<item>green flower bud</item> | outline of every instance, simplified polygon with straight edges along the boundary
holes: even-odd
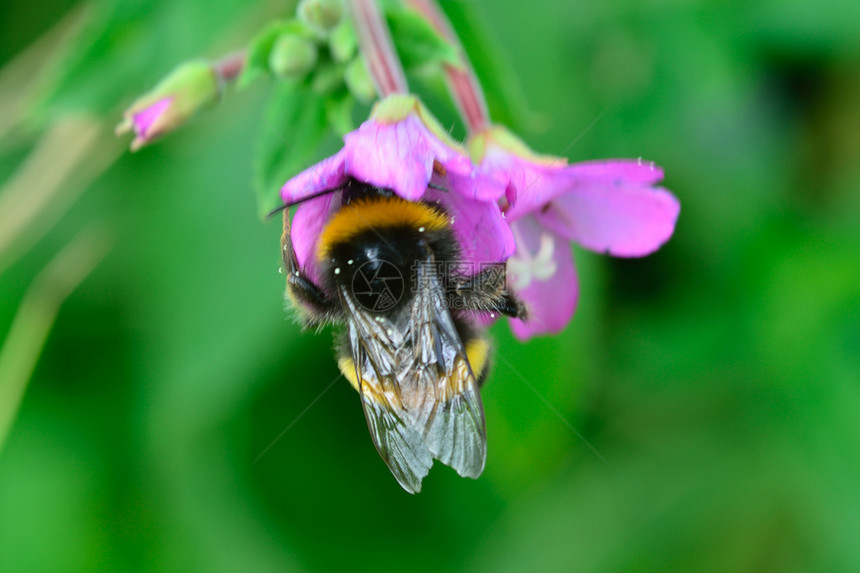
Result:
[[[376,90],[368,69],[363,58],[359,56],[353,59],[347,66],[344,72],[344,80],[349,90],[359,101],[366,102],[372,101],[376,96]]]
[[[336,27],[343,17],[344,11],[344,6],[342,0],[302,0],[297,9],[298,18],[317,34],[321,37],[325,37]]]
[[[354,26],[350,20],[344,19],[340,23],[331,33],[329,37],[329,48],[333,60],[340,63],[348,62],[356,53],[358,46],[358,42]]]
[[[131,145],[132,151],[136,150],[160,136],[174,130],[187,122],[196,111],[213,103],[220,93],[220,84],[217,73],[209,62],[201,61],[192,61],[181,65],[160,82],[154,89],[137,99],[124,113],[124,120],[115,128],[118,135],[134,130],[136,136]]]
[[[269,68],[274,75],[286,79],[297,79],[303,77],[317,65],[318,51],[314,42],[299,36],[290,34],[283,34],[273,44],[269,57]]]

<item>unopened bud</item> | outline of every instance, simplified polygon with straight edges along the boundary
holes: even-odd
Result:
[[[203,61],[192,61],[181,65],[160,82],[153,90],[137,99],[124,113],[124,120],[115,128],[118,135],[134,130],[136,138],[132,141],[131,150],[136,150],[160,136],[176,129],[188,121],[196,111],[214,102],[219,94],[220,88],[217,74],[210,63]]]
[[[342,0],[302,0],[297,9],[297,14],[300,20],[321,37],[325,37],[336,27],[343,17],[344,11],[344,6]]]
[[[269,67],[273,74],[285,79],[297,79],[302,77],[315,67],[318,59],[318,51],[314,42],[296,35],[284,34],[276,40],[269,55]]]
[[[329,37],[329,48],[333,60],[340,63],[348,62],[356,53],[358,45],[357,35],[351,21],[345,18],[331,33]]]
[[[359,101],[366,102],[372,101],[376,95],[376,91],[368,69],[363,58],[359,56],[355,58],[349,63],[344,71],[344,80],[349,90]]]

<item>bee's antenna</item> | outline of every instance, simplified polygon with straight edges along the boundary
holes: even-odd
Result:
[[[333,193],[339,191],[343,191],[349,184],[348,180],[347,182],[337,187],[320,191],[296,201],[286,203],[270,211],[266,216],[266,220],[268,220],[279,213],[294,206],[329,193]]]
[[[428,188],[430,188],[445,192],[449,192],[449,190],[448,189],[437,184],[430,182],[432,183],[428,183]]]
[[[278,207],[272,210],[266,214],[266,220],[269,220],[279,213],[287,209],[292,205],[289,204],[285,204],[283,205]]]

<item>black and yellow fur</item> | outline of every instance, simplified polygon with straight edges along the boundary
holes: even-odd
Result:
[[[343,190],[341,209],[328,222],[319,239],[316,256],[321,270],[322,284],[315,284],[300,273],[289,239],[289,213],[284,211],[283,257],[287,275],[287,292],[306,326],[316,326],[330,322],[337,323],[343,320],[343,310],[334,295],[338,284],[351,284],[356,269],[375,260],[386,260],[398,267],[405,277],[411,277],[414,262],[421,259],[425,250],[431,250],[441,267],[458,260],[459,252],[448,215],[438,205],[404,200],[386,191],[353,183]],[[456,308],[478,308],[511,316],[524,317],[524,307],[506,288],[498,273],[483,272],[470,276],[445,276],[450,301],[460,301]],[[458,313],[454,312],[455,323],[478,383],[482,385],[489,370],[490,346],[482,334]],[[336,345],[342,370],[347,363],[353,367],[342,335]],[[347,377],[354,386],[358,384],[353,375]]]

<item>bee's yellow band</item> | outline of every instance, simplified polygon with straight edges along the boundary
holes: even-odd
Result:
[[[415,202],[407,201],[398,197],[386,197],[360,200],[345,207],[333,216],[326,226],[318,242],[317,256],[320,261],[328,258],[334,245],[346,243],[350,241],[357,235],[370,229],[379,229],[397,226],[404,226],[431,231],[443,230],[449,226],[449,221],[446,215],[431,205]]]
[[[475,338],[466,343],[466,356],[474,375],[479,378],[488,364],[489,345],[487,341],[481,338]],[[359,386],[356,374],[354,362],[351,357],[341,357],[338,361],[338,366],[341,372],[357,392],[359,390]]]

